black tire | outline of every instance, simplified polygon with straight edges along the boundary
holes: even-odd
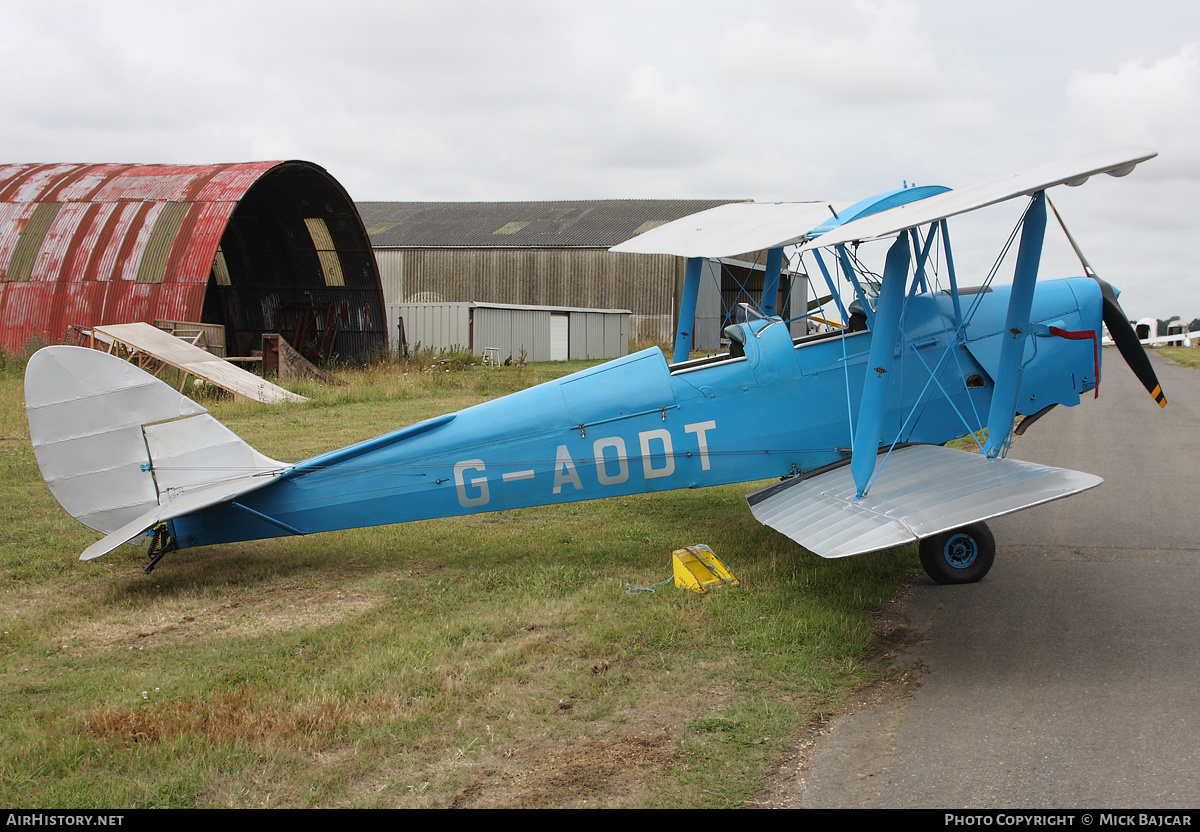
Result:
[[[938,534],[921,540],[919,546],[920,560],[927,574],[935,581],[942,584],[960,584],[977,582],[989,572],[995,558],[995,542],[993,534],[985,523],[980,522]]]

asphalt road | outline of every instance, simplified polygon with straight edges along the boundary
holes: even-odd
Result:
[[[1099,474],[1106,483],[1089,492],[990,522],[998,543],[995,566],[983,582],[946,588],[922,577],[907,607],[909,622],[924,637],[898,660],[928,670],[912,697],[839,719],[811,759],[812,767],[797,784],[795,805],[814,807],[1038,808],[1184,808],[1200,806],[1200,478],[1200,372],[1152,359],[1170,405],[1160,411],[1115,352],[1107,349],[1100,398],[1051,412],[1015,442],[1010,456]]]

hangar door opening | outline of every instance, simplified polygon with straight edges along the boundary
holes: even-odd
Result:
[[[307,163],[287,163],[277,166],[257,180],[243,196],[225,228],[213,263],[203,306],[202,321],[225,326],[228,355],[249,355],[262,332],[278,332],[309,360],[317,364],[336,357],[358,359],[369,357],[388,343],[382,293],[373,254],[356,209],[339,184],[322,169]]]

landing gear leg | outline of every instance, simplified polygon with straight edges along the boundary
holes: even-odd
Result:
[[[994,562],[995,550],[994,537],[986,524],[981,522],[938,534],[921,540],[919,546],[920,560],[927,574],[935,581],[942,584],[959,584],[977,582],[987,574]]]
[[[177,549],[175,541],[171,536],[167,525],[163,523],[156,527],[147,554],[149,562],[142,571],[146,574],[150,574],[164,555]]]

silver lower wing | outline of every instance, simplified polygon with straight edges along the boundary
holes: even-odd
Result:
[[[895,449],[863,499],[855,501],[856,488],[848,464],[826,469],[751,493],[746,497],[755,518],[824,558],[837,558],[885,549],[1075,494],[1099,485],[1103,479],[1090,474],[1010,459],[988,459],[979,455],[931,445],[913,445]]]

